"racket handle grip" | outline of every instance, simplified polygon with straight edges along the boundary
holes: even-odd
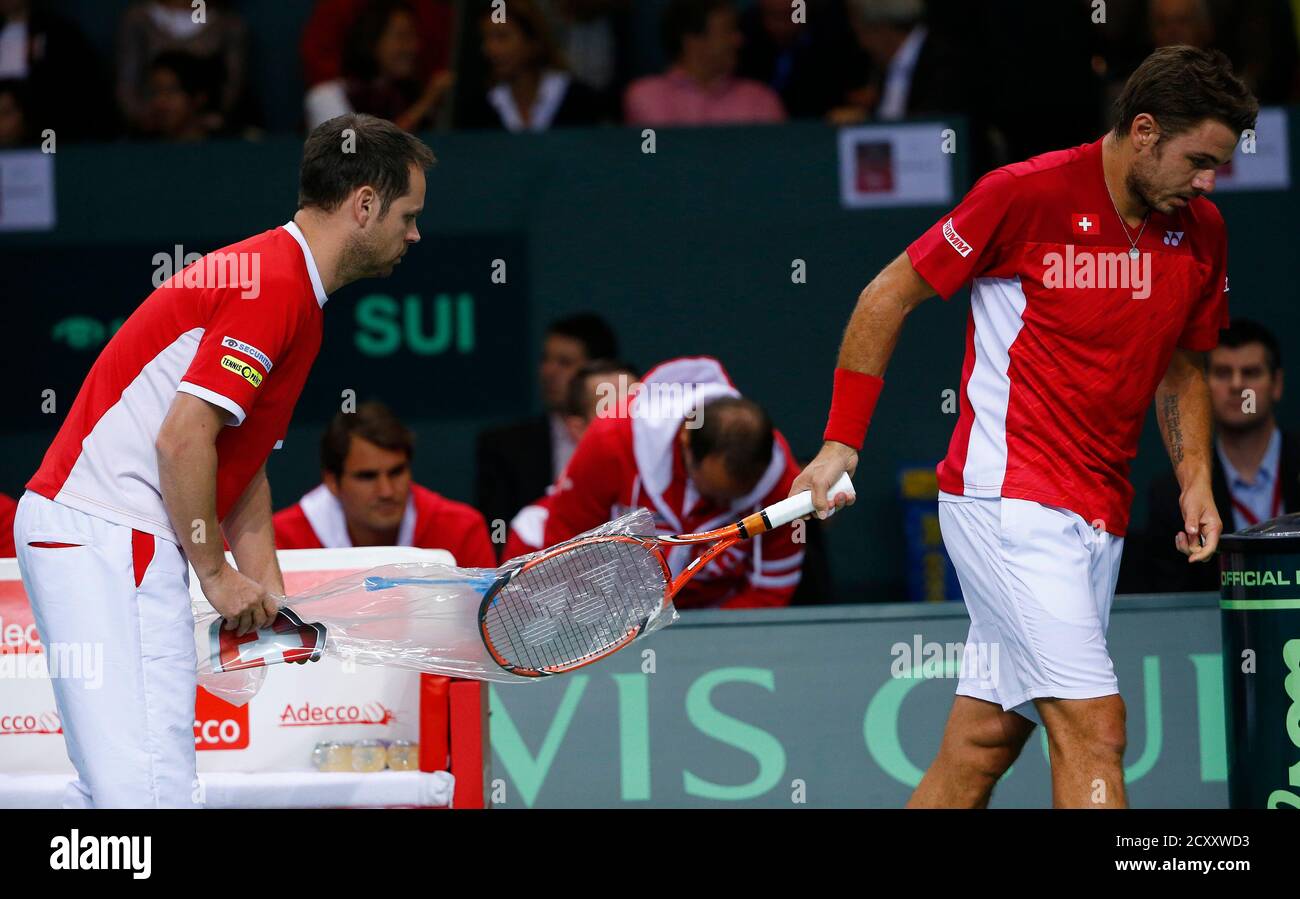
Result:
[[[769,529],[774,529],[797,519],[804,518],[814,513],[813,499],[811,491],[804,491],[772,505],[763,510],[770,525]],[[848,473],[844,473],[828,491],[828,499],[832,501],[837,494],[844,493],[853,498],[856,494]]]

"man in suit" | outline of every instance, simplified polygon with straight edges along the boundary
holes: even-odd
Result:
[[[805,23],[793,19],[790,0],[758,0],[741,12],[740,25],[744,38],[739,57],[738,75],[766,84],[777,92],[790,118],[819,118],[847,102],[850,91],[870,80],[871,60],[857,42],[849,26],[842,0],[812,0]]]
[[[895,121],[905,118],[968,110],[971,106],[968,91],[970,76],[957,49],[940,33],[932,32],[925,22],[925,5],[922,0],[852,0],[848,5],[850,24],[859,44],[875,64],[875,76],[859,95],[855,104],[865,103],[867,113],[876,120]],[[842,113],[835,120],[848,121]]]
[[[1221,333],[1219,346],[1208,354],[1207,379],[1211,393],[1216,430],[1215,451],[1212,461],[1212,488],[1216,507],[1223,510],[1225,531],[1238,530],[1300,508],[1300,435],[1280,431],[1274,413],[1283,393],[1283,372],[1279,345],[1274,335],[1260,324],[1238,317]],[[1171,473],[1155,479],[1149,489],[1149,526],[1145,535],[1146,552],[1131,559],[1136,578],[1133,585],[1157,592],[1216,591],[1220,588],[1218,565],[1193,565],[1174,548],[1174,537],[1185,528],[1179,513],[1179,488]]]
[[[570,378],[583,366],[594,359],[617,358],[617,339],[609,325],[600,317],[587,313],[556,320],[547,329],[538,373],[544,410],[542,415],[480,432],[476,448],[476,506],[483,514],[494,534],[497,521],[509,523],[521,508],[544,494],[568,462],[576,443],[565,421],[564,410]]]

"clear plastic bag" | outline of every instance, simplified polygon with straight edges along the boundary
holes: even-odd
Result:
[[[327,656],[351,659],[358,663],[393,666],[461,678],[517,683],[540,680],[510,673],[495,661],[480,635],[478,613],[485,595],[499,579],[544,553],[540,552],[514,559],[497,569],[468,569],[437,563],[396,563],[349,574],[282,600],[280,613],[270,626],[240,637],[225,629],[222,617],[206,602],[194,602],[199,684],[213,694],[241,706],[259,691],[271,664],[305,663]],[[654,534],[653,519],[646,509],[637,509],[582,535],[578,539],[615,534]],[[637,640],[673,622],[678,614],[670,601],[652,612]]]

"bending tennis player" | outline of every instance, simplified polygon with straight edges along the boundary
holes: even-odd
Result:
[[[843,339],[824,447],[791,488],[813,490],[815,507],[826,509],[826,489],[842,472],[853,471],[888,360],[907,314],[930,295],[949,297],[969,281],[972,292],[957,423],[946,458],[938,466],[941,530],[971,618],[966,654],[997,654],[998,665],[963,672],[937,757],[911,798],[912,806],[983,807],[1039,720],[1047,729],[1054,801],[1060,807],[1124,806],[1125,709],[1105,640],[1132,493],[1127,474],[1151,400],[1181,488],[1181,521],[1175,544],[1194,563],[1212,557],[1222,528],[1210,482],[1210,402],[1202,361],[1227,323],[1226,232],[1221,215],[1208,200],[1218,167],[1229,161],[1242,131],[1254,126],[1258,105],[1222,54],[1177,45],[1157,50],[1131,76],[1117,102],[1113,131],[1094,143],[1042,155],[984,175],[960,203],[883,270],[861,294]]]
[[[17,510],[15,529],[19,565],[41,638],[48,647],[102,646],[102,687],[96,689],[83,678],[55,676],[52,681],[70,759],[79,774],[64,802],[69,807],[183,807],[196,805],[195,707],[196,657],[186,562],[192,563],[210,603],[241,635],[273,620],[284,585],[275,554],[265,459],[282,438],[320,346],[327,295],[360,278],[387,275],[419,236],[415,221],[424,203],[425,169],[435,161],[427,146],[385,120],[349,114],[319,125],[306,140],[300,175],[299,208],[290,222],[210,254],[164,282],[132,313],[99,355]],[[225,562],[223,532],[238,568]]]

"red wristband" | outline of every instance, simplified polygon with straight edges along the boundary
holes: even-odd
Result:
[[[880,377],[844,368],[835,368],[834,387],[829,418],[823,439],[842,443],[860,450],[865,438],[866,431],[884,383]]]

